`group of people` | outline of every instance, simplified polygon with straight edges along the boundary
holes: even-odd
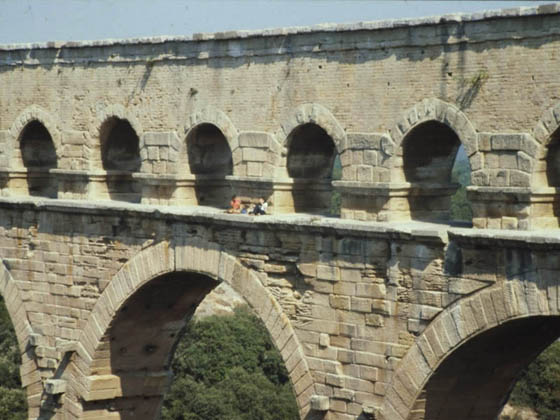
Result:
[[[248,206],[242,204],[238,196],[234,195],[231,200],[229,209],[226,211],[229,213],[243,214],[256,215],[265,215],[267,211],[268,207],[268,203],[263,197],[259,198],[258,204],[252,204]]]

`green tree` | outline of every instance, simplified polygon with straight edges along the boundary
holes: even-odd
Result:
[[[25,396],[25,392],[22,388],[19,373],[19,367],[21,363],[21,358],[14,329],[5,304],[4,299],[0,296],[0,420],[23,420],[27,419],[27,405]]]
[[[521,378],[515,386],[510,399],[511,404],[517,406],[527,406],[533,408],[539,415],[539,419],[544,420],[557,420],[560,416],[560,342],[557,341],[550,346],[535,359],[525,370]]]
[[[265,327],[247,307],[236,308],[233,316],[212,316],[199,321],[190,322],[187,326],[186,331],[178,346],[172,363],[175,379],[163,403],[162,416],[163,420],[199,420],[221,418],[248,420],[285,420],[298,418],[298,412],[288,375],[280,355],[273,345]]]
[[[451,219],[461,221],[472,221],[472,209],[466,193],[466,187],[471,183],[470,174],[470,167],[465,154],[465,157],[461,159],[457,159],[452,169],[451,180],[455,183],[459,183],[460,185],[455,194],[451,198]]]

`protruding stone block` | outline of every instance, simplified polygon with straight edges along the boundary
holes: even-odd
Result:
[[[330,407],[330,402],[329,397],[325,396],[324,396],[315,395],[311,397],[311,409],[315,411],[328,411]]]
[[[45,392],[50,395],[56,395],[65,393],[66,389],[66,380],[58,379],[48,379],[45,383]]]

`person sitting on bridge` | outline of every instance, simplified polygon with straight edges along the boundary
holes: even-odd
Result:
[[[268,207],[268,204],[262,196],[260,199],[259,197],[259,202],[255,207],[252,214],[257,215],[265,215]]]
[[[238,195],[233,195],[231,200],[230,203],[230,208],[226,211],[229,213],[240,213],[241,209],[241,200],[236,196]]]

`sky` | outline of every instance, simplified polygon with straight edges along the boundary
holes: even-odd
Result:
[[[243,29],[259,29],[289,26],[303,26],[324,23],[345,23],[438,15],[450,13],[467,13],[486,10],[553,3],[549,1],[469,1],[331,0],[0,0],[0,44],[118,38],[145,37],[163,35],[190,35],[201,32],[214,32]]]

